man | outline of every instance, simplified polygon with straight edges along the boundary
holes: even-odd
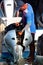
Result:
[[[23,15],[26,19],[26,23],[27,23],[24,28],[23,28],[21,32],[17,33],[21,35],[22,35],[22,34],[25,29],[29,30],[28,29],[30,26],[30,31],[32,35],[33,39],[32,43],[30,45],[30,58],[26,59],[30,62],[32,62],[34,59],[35,48],[34,41],[34,37],[36,30],[35,24],[34,21],[34,14],[33,9],[31,5],[27,3],[25,5],[22,1],[18,0],[20,1],[17,1],[18,8],[17,6],[18,10],[17,8],[17,16],[19,16],[19,11],[22,11],[23,13]]]
[[[43,2],[41,1],[40,0],[38,9],[36,13],[36,18],[38,26],[38,29],[43,29]]]

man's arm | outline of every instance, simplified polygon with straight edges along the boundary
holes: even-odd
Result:
[[[38,22],[41,27],[43,27],[43,25],[40,20]]]
[[[26,24],[26,26],[22,29],[22,33],[24,30],[28,30],[28,29],[30,26],[30,24]]]
[[[16,17],[19,17],[19,9],[16,13]]]
[[[39,25],[42,27],[43,27],[43,25],[40,20],[40,18],[37,19]]]

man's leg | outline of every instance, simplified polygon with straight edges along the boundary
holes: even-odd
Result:
[[[33,62],[34,60],[35,48],[34,39],[34,35],[36,34],[32,33],[30,34],[32,34],[32,38],[33,40],[30,45],[30,55],[27,60],[29,62]]]

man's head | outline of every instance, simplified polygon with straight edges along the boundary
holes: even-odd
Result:
[[[20,7],[20,11],[21,9],[22,11],[26,9],[27,9],[27,4],[24,4]]]

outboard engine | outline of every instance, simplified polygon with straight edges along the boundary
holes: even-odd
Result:
[[[0,4],[1,4],[1,8],[3,16],[1,17],[11,17],[15,16],[16,10],[15,9],[17,5],[16,6],[16,1],[14,0],[2,0]]]
[[[21,46],[21,49],[22,47],[25,47],[26,50],[26,47],[28,47],[30,43],[32,42],[32,37],[29,31],[29,32],[26,29],[24,33],[24,38],[23,38],[23,41],[20,43],[17,41],[20,40],[20,37],[17,37],[16,30],[12,30],[10,31],[5,35],[4,40],[5,40],[5,45],[9,52],[12,54],[13,54],[14,57],[14,62],[16,58],[16,61],[20,58],[18,58],[19,56],[18,53],[20,49],[18,50],[18,52],[16,51],[17,46]],[[31,40],[31,41],[30,40]],[[22,44],[21,44],[22,43]],[[17,58],[18,58],[18,59]]]
[[[19,32],[23,29],[26,24],[24,25],[23,21],[21,21],[20,23],[19,21],[19,26],[17,26],[14,24],[12,24],[6,27],[5,30],[5,36],[4,37],[5,45],[8,51],[9,52],[13,55],[14,59],[14,62],[19,61],[17,60],[21,57],[22,59],[23,56],[22,55],[25,49],[28,48],[29,45],[32,41],[32,37],[30,32],[26,30],[25,30],[21,36],[17,34],[19,33],[17,32]],[[30,40],[31,40],[31,41],[30,42]]]

